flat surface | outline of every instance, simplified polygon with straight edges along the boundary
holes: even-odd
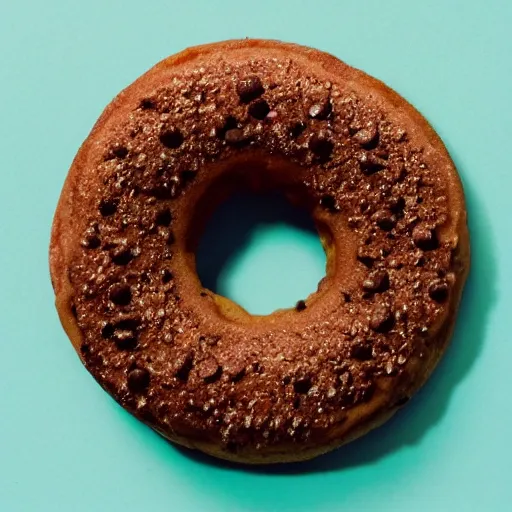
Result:
[[[217,1],[21,1],[3,1],[0,8],[0,216],[0,511],[197,511],[264,510],[493,511],[510,510],[511,501],[512,361],[511,327],[512,291],[510,188],[512,184],[510,149],[512,137],[511,50],[512,1],[433,0],[424,2],[406,0],[322,1],[261,0],[257,2]],[[48,275],[47,250],[52,215],[71,159],[102,109],[117,92],[160,59],[192,44],[245,36],[276,38],[322,48],[382,79],[410,100],[430,119],[447,144],[461,172],[467,193],[474,262],[452,347],[425,389],[388,425],[343,449],[307,465],[254,470],[226,466],[174,448],[128,415],[105,394],[81,366],[58,322]],[[255,279],[251,259],[260,271],[279,263],[279,258],[288,258],[290,244],[296,244],[302,256],[288,261],[307,293],[313,285],[300,275],[306,267],[317,273],[323,257],[318,253],[315,239],[278,224],[246,246],[236,265],[219,274],[220,284],[255,310],[269,307],[264,295],[269,280]],[[275,287],[271,305],[282,305],[303,290],[292,284]],[[285,249],[279,250],[278,240],[285,240]]]

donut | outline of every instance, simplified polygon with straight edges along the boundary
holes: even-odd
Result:
[[[379,81],[325,53],[302,46],[267,40],[235,40],[190,48],[160,62],[120,93],[105,109],[73,161],[55,213],[50,244],[51,276],[60,320],[79,357],[96,380],[119,404],[170,441],[231,461],[255,464],[307,460],[351,441],[388,420],[427,380],[449,343],[469,264],[469,243],[463,189],[455,167],[443,143],[426,120],[399,95]],[[241,190],[253,192],[277,191],[312,215],[326,254],[326,275],[315,292],[288,308],[263,316],[251,315],[234,302],[203,287],[195,269],[195,251],[208,218],[221,201]]]

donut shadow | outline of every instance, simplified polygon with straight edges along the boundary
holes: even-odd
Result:
[[[410,403],[384,425],[361,438],[334,451],[310,461],[280,465],[246,466],[218,460],[198,452],[182,448],[178,448],[184,455],[199,462],[215,466],[220,469],[231,469],[259,474],[285,475],[336,471],[372,463],[404,448],[419,444],[426,433],[440,421],[447,411],[453,391],[469,374],[482,349],[487,327],[487,319],[496,301],[496,273],[492,228],[486,210],[469,183],[465,188],[468,214],[472,256],[471,267],[461,303],[453,337],[449,348],[431,377]],[[240,230],[238,239],[231,232],[225,248],[219,247],[218,258],[231,254],[237,247],[237,243],[243,243],[244,237],[256,217],[261,218],[259,213],[253,212],[245,219],[238,219]],[[270,209],[264,215],[268,222],[289,220],[282,217],[279,208],[273,213]],[[308,229],[308,223],[298,219],[300,225]],[[255,199],[253,207],[262,206]],[[231,215],[236,216],[236,209]],[[247,203],[243,211],[247,211]]]
[[[293,206],[279,192],[270,192],[258,194],[242,191],[234,194],[217,208],[210,219],[200,240],[196,253],[196,269],[204,287],[220,295],[225,295],[224,285],[222,277],[225,270],[234,259],[245,250],[255,232],[260,226],[280,224],[289,226],[305,232],[317,233],[314,222],[307,211]]]

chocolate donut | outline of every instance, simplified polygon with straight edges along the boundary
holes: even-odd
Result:
[[[171,441],[229,460],[250,463],[286,462],[311,458],[346,443],[386,421],[425,382],[448,344],[469,263],[469,245],[463,191],[456,169],[438,135],[415,109],[387,86],[325,53],[296,45],[264,40],[242,40],[195,47],[163,60],[118,95],[102,114],[74,160],[60,198],[53,225],[50,252],[51,275],[60,319],[76,351],[91,374],[121,405]],[[290,201],[307,209],[314,220],[327,255],[326,275],[317,291],[292,308],[254,317],[231,301],[203,288],[195,270],[195,250],[207,217],[221,201],[239,189],[281,191]]]

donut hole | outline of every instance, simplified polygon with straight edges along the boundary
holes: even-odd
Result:
[[[276,191],[255,194],[245,189],[233,194],[215,210],[206,226],[195,251],[196,270],[203,287],[239,305],[252,315],[267,315],[278,309],[288,308],[303,311],[304,299],[316,290],[319,282],[326,274],[326,254],[323,248],[324,237],[320,238],[312,218],[305,210],[291,205],[284,195]]]

